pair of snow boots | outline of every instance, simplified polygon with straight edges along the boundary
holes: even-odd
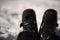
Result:
[[[56,10],[52,9],[50,9],[46,10],[43,16],[40,28],[39,33],[37,27],[36,15],[34,10],[30,8],[25,10],[24,9],[22,16],[22,24],[21,22],[20,27],[23,27],[23,32],[21,32],[18,36],[17,40],[50,40],[52,36],[50,36],[56,33],[54,31],[58,25],[57,22],[57,14]],[[53,40],[54,40],[54,39],[53,38]]]

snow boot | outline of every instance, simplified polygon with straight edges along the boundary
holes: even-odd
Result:
[[[29,8],[29,9],[24,10],[22,16],[22,24],[21,22],[20,27],[23,27],[23,31],[20,33],[19,34],[17,38],[17,40],[40,40],[38,33],[37,24],[35,12],[33,9]]]
[[[56,33],[54,32],[56,28],[57,26],[58,28],[57,19],[57,11],[53,9],[47,9],[44,14],[42,20],[39,32],[40,35],[43,40],[47,40],[51,35],[52,37],[52,34]]]

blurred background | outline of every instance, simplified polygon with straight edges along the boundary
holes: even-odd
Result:
[[[30,8],[34,9],[36,13],[36,17],[37,21],[38,29],[39,30],[42,18],[43,14],[45,11],[46,10],[50,8],[52,8],[56,10],[57,10],[58,14],[58,22],[59,26],[56,30],[56,33],[59,37],[60,35],[58,34],[60,34],[59,30],[60,32],[60,0],[0,0],[0,40],[15,40],[17,37],[19,33],[23,31],[23,28],[20,28],[20,24],[22,21],[22,14],[25,9]]]

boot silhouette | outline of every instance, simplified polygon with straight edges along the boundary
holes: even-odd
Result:
[[[20,27],[23,27],[23,32],[19,33],[19,34],[17,38],[17,40],[40,40],[38,33],[37,25],[35,12],[34,10],[29,8],[29,9],[24,10],[22,16],[22,24],[21,22]]]
[[[57,38],[55,32],[54,32],[56,28],[57,26],[58,28],[57,19],[57,11],[53,9],[47,9],[44,14],[42,20],[39,32],[40,35],[42,40],[50,40],[48,39],[52,40],[52,37],[54,38],[53,40],[57,39],[55,40],[59,39]],[[53,36],[54,34],[55,36],[53,37]]]

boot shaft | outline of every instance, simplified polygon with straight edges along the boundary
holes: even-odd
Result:
[[[33,9],[26,9],[23,11],[22,18],[23,31],[32,31],[30,32],[34,31],[32,32],[38,32],[37,25],[36,17],[35,12]]]
[[[47,40],[48,36],[49,36],[55,33],[54,31],[58,25],[57,22],[57,11],[53,9],[47,9],[44,14],[42,20],[42,22],[40,27],[39,34],[42,35],[45,40]]]

